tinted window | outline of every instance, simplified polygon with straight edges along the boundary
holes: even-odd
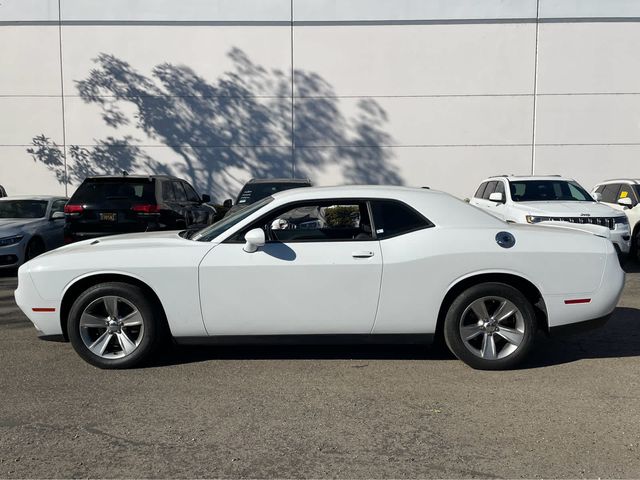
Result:
[[[375,227],[377,237],[381,239],[387,238],[432,226],[432,224],[413,209],[400,202],[394,201],[377,200],[371,202]]]
[[[167,181],[162,183],[162,195],[163,201],[168,202],[174,202],[175,200],[175,193],[172,184],[172,182]]]
[[[292,208],[280,211],[264,221],[269,240],[280,242],[321,241],[372,240],[372,230],[366,202],[349,201],[345,202],[324,201],[302,204],[298,204]]]
[[[64,206],[66,205],[67,201],[66,199],[60,199],[62,200],[57,200],[53,201],[51,211],[51,213],[58,212],[63,212],[64,210]]]
[[[620,184],[606,184],[601,194],[602,196],[601,201],[607,203],[616,203],[618,198],[618,194],[620,189]]]
[[[290,189],[311,186],[307,183],[281,182],[276,182],[272,183],[249,183],[244,186],[239,195],[236,204],[241,205],[247,205],[278,192]]]
[[[512,200],[516,202],[537,201],[593,201],[589,194],[577,183],[563,180],[529,180],[515,181],[511,180],[509,185]]]
[[[0,202],[0,218],[20,218],[27,219],[40,218],[45,216],[48,203],[48,201],[32,200],[5,200]]]
[[[181,182],[175,181],[173,182],[172,183],[174,188],[175,196],[177,202],[185,202],[187,201],[187,197],[185,191]]]
[[[188,183],[184,182],[182,182],[182,186],[183,185],[186,192],[187,197],[188,201],[193,202],[200,202],[200,198],[199,196],[193,188]]]
[[[504,199],[505,193],[504,183],[500,181],[498,181],[495,190],[494,194],[495,193],[502,193]]]
[[[143,201],[151,203],[155,203],[154,190],[154,185],[152,181],[147,180],[120,178],[99,178],[85,180],[71,198],[70,203],[101,203],[107,200],[120,200]]]
[[[599,185],[595,190],[596,193],[602,193],[603,189],[604,191],[605,185]]]
[[[482,198],[483,194],[488,182],[483,182],[479,187],[475,194],[474,195],[475,198]]]
[[[498,182],[496,181],[490,181],[492,182],[488,182],[488,184],[484,192],[483,193],[483,197],[484,199],[488,199],[491,193],[495,191],[496,186]]]

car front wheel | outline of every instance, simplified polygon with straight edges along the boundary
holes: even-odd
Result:
[[[531,304],[520,291],[508,285],[500,283],[485,283],[471,287],[460,294],[452,303],[445,318],[444,329],[445,340],[449,348],[455,356],[473,368],[487,370],[499,370],[513,368],[522,362],[532,347],[536,331],[535,313]]]
[[[68,331],[70,341],[77,353],[89,363],[100,368],[117,369],[134,367],[149,359],[161,337],[161,312],[138,286],[116,282],[109,282],[93,286],[80,295],[71,308],[68,320]]]

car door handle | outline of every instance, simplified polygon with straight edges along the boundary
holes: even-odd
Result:
[[[374,256],[374,252],[370,251],[357,251],[352,253],[352,257],[357,258],[368,258]]]

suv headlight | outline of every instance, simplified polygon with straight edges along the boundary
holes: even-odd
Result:
[[[548,217],[534,216],[530,215],[526,215],[526,219],[527,223],[533,224],[548,220]]]
[[[614,217],[615,223],[616,225],[620,224],[621,225],[629,225],[629,221],[627,215],[623,216]]]
[[[19,243],[22,239],[24,235],[15,235],[17,236],[13,236],[0,238],[0,247],[2,247],[12,245]]]

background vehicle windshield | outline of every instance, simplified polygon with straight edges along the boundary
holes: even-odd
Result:
[[[32,200],[6,200],[0,202],[0,218],[21,218],[25,219],[32,218],[41,218],[45,216],[48,202],[46,201]]]
[[[236,203],[239,205],[248,205],[278,192],[290,189],[309,186],[308,183],[281,183],[252,183],[245,185],[239,195]]]
[[[153,182],[143,179],[111,178],[101,178],[99,179],[91,179],[84,182],[73,195],[71,201],[73,203],[101,203],[107,200],[125,200],[155,202]]]
[[[195,234],[191,239],[197,241],[210,241],[212,240],[250,215],[254,212],[273,201],[273,197],[268,197],[234,213]]]
[[[561,180],[529,180],[525,181],[509,181],[511,197],[516,202],[541,201],[594,201],[590,195],[577,183]]]

